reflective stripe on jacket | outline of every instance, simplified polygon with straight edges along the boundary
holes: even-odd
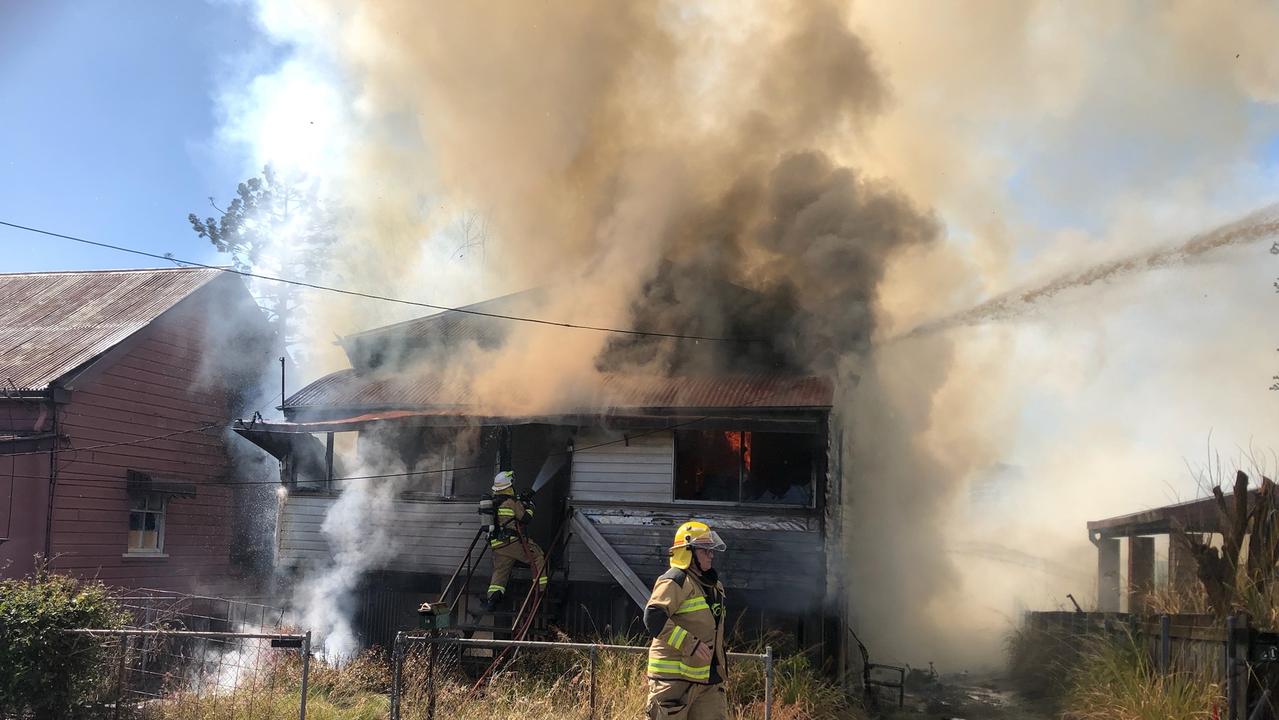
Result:
[[[712,683],[711,663],[701,665],[692,655],[699,642],[713,645],[718,678],[726,677],[727,668],[724,644],[723,602],[724,588],[718,583],[706,589],[692,572],[676,569],[672,569],[658,579],[655,584],[646,609],[646,623],[648,618],[659,611],[665,615],[665,622],[657,632],[655,623],[649,630],[655,633],[648,652],[647,677],[659,680],[683,680],[704,684]],[[708,601],[707,589],[720,598],[720,602]]]
[[[489,539],[491,548],[496,549],[510,544],[517,541],[523,525],[532,520],[534,510],[510,495],[501,495],[496,510],[497,531]]]

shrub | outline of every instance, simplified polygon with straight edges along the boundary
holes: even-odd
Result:
[[[116,629],[124,626],[128,616],[111,597],[104,585],[49,572],[41,567],[32,577],[0,581],[0,716],[32,714],[37,718],[64,718],[73,715],[77,706],[90,698],[94,692],[111,682],[111,663],[106,661],[103,641],[99,638],[67,634],[63,630],[77,628]]]

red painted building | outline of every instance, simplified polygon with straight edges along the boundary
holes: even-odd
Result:
[[[226,431],[229,419],[243,410],[248,388],[256,387],[272,348],[270,328],[240,279],[214,269],[173,269],[13,274],[0,274],[0,476],[0,576],[20,576],[32,571],[35,554],[49,558],[52,569],[98,578],[112,586],[217,593],[238,586],[249,571],[235,560],[244,497],[229,443],[242,442]]]

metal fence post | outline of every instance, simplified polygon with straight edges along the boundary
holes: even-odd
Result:
[[[299,715],[300,720],[306,720],[308,694],[309,672],[311,649],[312,632],[308,629],[303,638],[301,648],[301,658],[302,664],[301,673]]]
[[[1163,613],[1160,617],[1160,630],[1158,654],[1158,668],[1161,673],[1165,673],[1169,672],[1171,659],[1170,616]]]
[[[129,635],[122,633],[119,636],[119,656],[117,662],[117,678],[116,695],[113,716],[115,720],[119,720],[121,716],[121,707],[123,703],[127,662],[127,654],[131,639]]]
[[[435,670],[438,651],[438,631],[432,631],[431,636],[429,639],[430,645],[428,656],[428,673],[427,677],[428,693],[428,699],[427,720],[434,720],[436,703]]]
[[[773,650],[771,645],[767,645],[765,651],[765,697],[764,720],[771,720],[772,714],[773,697],[774,663]]]
[[[594,720],[596,712],[596,677],[598,649],[592,645],[590,652],[590,688],[590,720]]]
[[[393,669],[391,695],[391,720],[400,720],[400,709],[402,686],[404,643],[404,632],[397,632],[393,645],[392,654]]]

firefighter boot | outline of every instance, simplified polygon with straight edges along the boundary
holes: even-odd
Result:
[[[480,607],[487,612],[494,612],[500,604],[503,598],[504,593],[501,591],[495,591],[487,596],[480,604]]]

